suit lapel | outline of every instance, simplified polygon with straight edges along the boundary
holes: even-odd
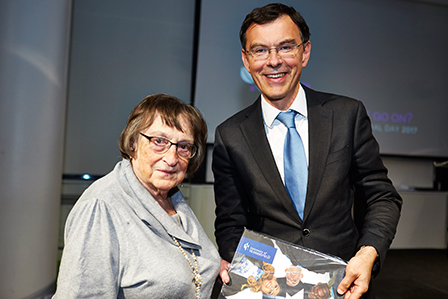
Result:
[[[268,141],[266,136],[261,108],[261,97],[259,97],[246,114],[246,120],[241,123],[240,127],[253,156],[257,162],[261,172],[265,179],[269,184],[275,195],[275,198],[279,200],[290,214],[299,222],[302,222],[296,211],[288,194],[287,193],[279,173]]]
[[[312,209],[316,199],[321,183],[329,151],[331,139],[331,134],[333,118],[333,111],[324,106],[325,101],[319,98],[318,94],[314,91],[304,87],[306,94],[308,110],[309,138],[309,174],[307,192],[304,214],[305,219]]]

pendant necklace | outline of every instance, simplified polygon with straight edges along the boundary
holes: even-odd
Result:
[[[194,266],[191,262],[183,248],[182,248],[177,240],[173,235],[172,237],[173,239],[176,244],[184,256],[191,268],[193,272],[194,276],[194,282],[196,290],[196,299],[200,299],[201,295],[201,288],[202,282],[203,282],[198,270],[198,265],[196,256],[193,249],[191,249],[193,260]]]

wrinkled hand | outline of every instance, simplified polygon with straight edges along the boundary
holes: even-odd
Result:
[[[345,293],[344,299],[357,299],[361,297],[368,289],[371,276],[372,269],[377,256],[377,252],[375,248],[371,246],[365,246],[360,249],[353,258],[351,258],[347,265],[346,269],[346,273],[344,278],[341,282],[338,287],[337,292],[341,295]]]
[[[230,263],[222,259],[221,258],[221,263],[220,270],[219,274],[221,279],[224,284],[228,284],[230,282],[230,278],[228,272],[228,271],[230,267]]]

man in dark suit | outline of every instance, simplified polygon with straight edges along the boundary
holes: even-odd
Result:
[[[310,33],[306,22],[294,8],[279,4],[270,4],[249,13],[241,26],[242,60],[261,92],[261,96],[249,107],[229,118],[216,129],[212,168],[214,173],[216,209],[215,233],[220,254],[223,259],[221,276],[224,282],[229,281],[226,272],[243,231],[244,227],[326,253],[335,255],[349,261],[344,278],[337,291],[349,299],[374,296],[368,291],[372,270],[378,270],[394,237],[399,218],[402,201],[387,175],[387,171],[380,158],[378,145],[372,134],[371,124],[362,102],[342,96],[314,91],[300,84],[300,76],[310,57],[311,44],[309,40]],[[301,204],[296,194],[284,185],[285,178],[299,167],[284,160],[288,155],[283,146],[289,130],[277,117],[281,111],[297,110],[294,120],[296,129],[303,144],[297,145],[304,150],[306,177],[298,184],[306,188]]]

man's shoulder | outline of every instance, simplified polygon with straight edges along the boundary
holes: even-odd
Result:
[[[231,116],[221,123],[218,127],[220,129],[228,128],[232,128],[236,126],[240,126],[238,125],[249,117],[259,109],[261,112],[261,107],[260,98],[258,98],[254,103],[247,107],[237,112]]]
[[[308,105],[323,105],[321,106],[330,105],[337,105],[335,106],[342,105],[342,106],[349,105],[359,105],[360,101],[351,97],[344,95],[327,92],[322,91],[318,91],[304,86],[305,91],[308,103]]]

